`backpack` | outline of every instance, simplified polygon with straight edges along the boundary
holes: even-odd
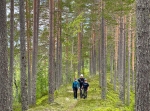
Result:
[[[73,84],[73,88],[78,88],[78,82],[76,80]]]

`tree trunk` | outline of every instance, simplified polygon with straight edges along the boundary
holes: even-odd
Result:
[[[110,65],[111,69],[110,74],[111,79],[110,77],[111,81],[109,82],[113,83],[113,79],[114,75],[113,77],[114,73],[113,74],[114,70],[114,60],[113,56],[114,58],[113,54],[114,55],[112,51],[111,50],[110,58]],[[114,49],[110,49],[112,50]]]
[[[62,79],[61,68],[61,63],[62,65],[61,58],[62,50],[61,49],[62,45],[61,47],[61,0],[57,0],[57,21],[56,26],[57,34],[56,32],[57,38],[57,42],[56,57],[56,90],[61,84],[62,80],[60,79]]]
[[[54,0],[49,0],[49,22],[50,28],[49,43],[49,67],[48,71],[49,81],[48,80],[49,88],[49,101],[50,103],[54,102],[54,95],[55,81],[55,72],[54,57],[54,45],[55,47],[54,40]]]
[[[20,54],[21,52],[20,56],[20,60],[21,64],[20,62],[21,68],[21,99],[22,107],[22,111],[24,111],[28,109],[28,101],[27,86],[27,82],[26,67],[26,49],[25,40],[26,42],[25,37],[25,19],[24,4],[24,0],[20,0],[19,2],[19,6],[20,22]]]
[[[81,41],[82,39],[81,32],[78,32],[78,76],[80,76],[81,72]]]
[[[30,0],[26,0],[26,25],[27,31],[26,29],[27,39],[27,49],[28,63],[28,67],[27,65],[28,69],[28,101],[30,105],[31,102],[31,18],[30,13],[31,15],[30,8],[30,3],[31,1]]]
[[[119,48],[118,52],[119,56],[118,54],[118,72],[119,86],[119,97],[123,103],[125,99],[125,95],[123,94],[125,94],[124,89],[125,85],[124,87],[124,70],[125,64],[124,66],[124,61],[125,55],[124,57],[125,51],[125,43],[124,28],[124,19],[121,15],[120,20],[120,32],[119,45],[118,50]]]
[[[150,47],[149,42],[150,38],[149,23],[149,12],[150,14],[149,7],[149,0],[136,0],[136,5],[137,17],[136,15],[137,23],[137,38],[136,47],[137,59],[136,63],[137,67],[136,71],[136,90],[135,101],[136,105],[135,110],[138,111],[150,111],[150,105],[149,100],[150,102],[149,96],[150,90],[149,83],[150,61],[150,56],[149,58],[150,52]]]
[[[37,69],[37,60],[38,46],[38,35],[39,21],[39,9],[40,1],[38,0],[34,0],[34,7],[33,5],[34,11],[33,9],[34,13],[33,11],[34,18],[33,21],[34,19],[33,24],[33,45],[32,60],[32,97],[31,95],[32,99],[32,104],[36,104],[36,83]]]
[[[9,93],[9,102],[10,110],[12,110],[13,95],[13,80],[14,66],[13,68],[14,64],[14,0],[11,0],[11,6],[10,13],[11,11],[10,24],[10,63],[9,78],[9,90],[10,88]]]
[[[135,90],[135,32],[132,32],[132,90],[135,91],[134,88]]]
[[[130,73],[131,67],[131,12],[129,15],[129,22],[128,35],[128,69],[127,82],[127,105],[131,104],[130,103],[130,75],[131,71]]]
[[[69,47],[70,46],[66,45],[65,49],[66,53],[65,51],[66,58],[65,63],[65,70],[66,80],[65,80],[67,85],[67,83],[68,83],[70,79],[69,78],[69,71],[70,73],[68,66],[69,68],[69,59],[68,61],[69,55],[69,49],[68,51]],[[68,41],[68,37],[66,37],[66,41]]]
[[[99,86],[101,86],[101,35],[100,33],[98,40],[98,66],[99,80]],[[101,26],[101,25],[102,24],[98,25]],[[100,29],[101,31],[101,28]]]
[[[93,71],[93,74],[96,75],[96,42],[94,41],[96,41],[95,28],[95,24],[93,22],[92,29],[92,56],[93,54],[92,61],[92,65],[93,69],[92,67]]]
[[[117,67],[118,69],[118,45],[119,41],[118,40],[119,30],[119,26],[117,25],[115,29],[115,65],[114,78],[114,90],[116,91],[117,82],[118,78],[117,80],[118,75],[117,77],[118,72]],[[118,18],[116,18],[117,20],[118,25],[119,23],[118,22]]]
[[[102,32],[101,43],[101,69],[102,67],[101,72],[102,70],[101,75],[101,83],[102,91],[101,95],[102,99],[106,99],[106,42],[105,29],[105,25],[104,14],[103,16],[104,12],[104,3],[102,3],[102,28],[101,32],[102,30],[101,34]]]
[[[9,84],[8,83],[8,59],[7,44],[7,36],[6,21],[6,0],[1,0],[0,3],[0,111],[9,111],[9,106],[8,102],[9,98],[8,91]]]

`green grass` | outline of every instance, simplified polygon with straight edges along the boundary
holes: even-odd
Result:
[[[101,90],[99,86],[98,77],[99,76],[94,76],[96,77],[91,77],[92,79],[87,78],[90,85],[88,93],[88,98],[86,99],[80,99],[78,93],[78,99],[76,100],[73,99],[73,94],[71,86],[73,84],[71,83],[68,85],[61,86],[59,90],[55,91],[55,99],[54,103],[50,104],[48,102],[48,96],[46,95],[41,98],[37,100],[37,102],[35,106],[30,107],[28,111],[133,111],[134,109],[134,93],[131,92],[131,98],[130,102],[131,102],[129,106],[126,105],[121,102],[118,96],[118,92],[114,91],[113,89],[113,85],[109,83],[107,83],[107,95],[105,100],[102,100],[101,97]],[[14,104],[14,111],[19,111],[18,108],[21,109],[20,104],[16,104],[15,106]]]

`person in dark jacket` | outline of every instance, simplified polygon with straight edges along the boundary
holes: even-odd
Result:
[[[76,78],[75,78],[73,83],[72,86],[73,90],[74,94],[73,92],[74,96],[74,99],[77,99],[77,94],[78,88],[80,88],[79,84]]]
[[[82,88],[84,81],[85,77],[84,79],[83,74],[81,74],[79,79],[78,80],[78,81],[80,85],[80,98],[82,98]]]
[[[85,79],[85,83],[84,81],[82,88],[83,88],[83,97],[84,99],[87,98],[87,94],[89,87],[89,82],[88,84],[87,79]]]

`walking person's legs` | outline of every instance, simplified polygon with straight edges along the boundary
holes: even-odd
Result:
[[[75,90],[75,97],[77,100],[77,87]]]
[[[84,89],[80,88],[80,98],[82,98],[82,90]]]
[[[87,98],[87,90],[84,89],[83,93],[83,97],[84,99]]]
[[[73,95],[75,99],[75,89],[73,89]]]
[[[77,99],[77,88],[74,88],[74,99]]]
[[[87,98],[87,90],[85,90],[84,93],[84,98]]]

